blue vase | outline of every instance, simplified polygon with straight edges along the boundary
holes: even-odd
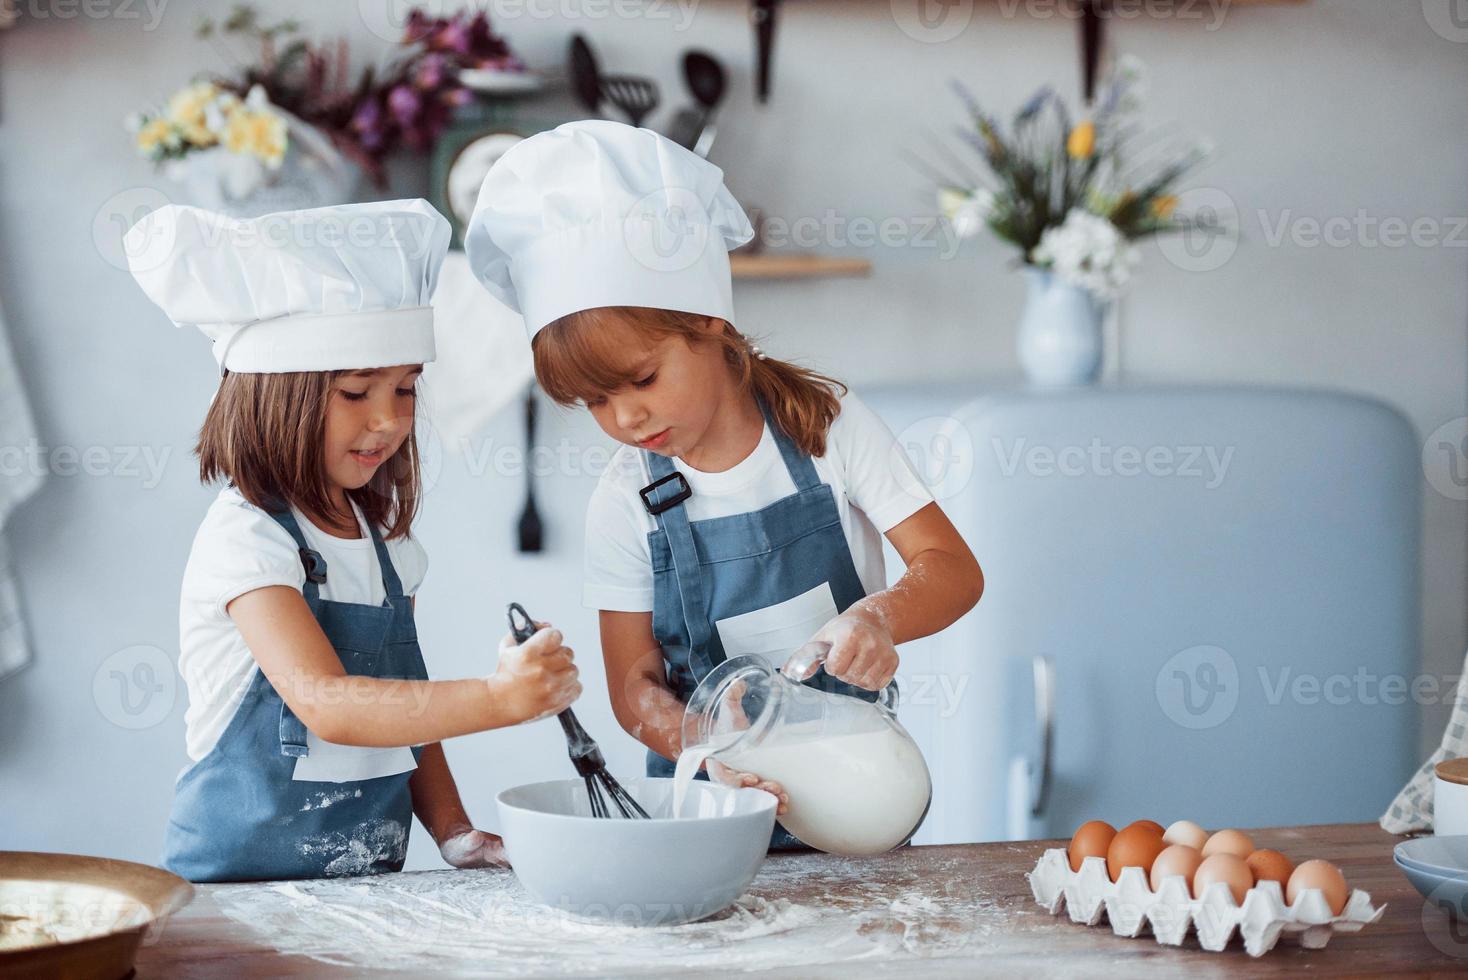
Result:
[[[1059,386],[1091,384],[1098,378],[1102,361],[1102,325],[1106,306],[1088,291],[1061,279],[1049,270],[1025,266],[1028,288],[1025,311],[1018,330],[1018,359],[1027,378],[1036,385]]]

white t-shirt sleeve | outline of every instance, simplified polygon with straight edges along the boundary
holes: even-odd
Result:
[[[882,419],[854,395],[848,394],[842,400],[842,411],[832,424],[828,437],[827,455],[836,457],[837,464],[844,468],[846,494],[851,503],[865,514],[879,532],[884,534],[934,500],[933,495],[918,475],[905,451]]]
[[[420,589],[428,567],[428,558],[426,551],[416,537],[410,536],[403,538],[387,541],[389,553],[400,580],[404,594],[412,596]]]
[[[585,540],[583,603],[588,608],[611,611],[644,612],[653,610],[654,587],[647,524],[633,508],[637,499],[621,486],[615,467],[609,469],[595,489],[588,505]]]
[[[302,589],[305,575],[297,547],[288,533],[269,515],[238,498],[221,495],[210,508],[196,535],[183,580],[183,599],[204,605],[224,617],[229,603],[243,594],[261,588],[278,585]]]

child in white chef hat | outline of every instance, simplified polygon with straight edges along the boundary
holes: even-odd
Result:
[[[726,657],[756,653],[778,665],[808,639],[830,643],[824,685],[860,696],[886,687],[899,666],[896,644],[943,629],[976,604],[984,582],[976,560],[875,414],[831,378],[770,357],[735,327],[728,250],[751,238],[751,226],[714,165],[651,131],[603,121],[583,121],[533,136],[507,151],[486,176],[465,240],[470,265],[488,290],[526,318],[539,383],[557,403],[586,405],[605,433],[622,444],[587,507],[584,600],[599,611],[611,704],[623,727],[648,748],[648,774],[670,776],[680,751],[684,704],[700,680]],[[909,567],[900,582],[887,589],[880,536],[886,535]],[[783,788],[748,774],[724,774],[780,794]]]
[[[431,298],[449,237],[448,223],[424,201],[407,200],[281,213],[243,222],[189,207],[165,206],[138,222],[125,238],[131,270],[140,285],[177,325],[195,325],[211,338],[222,377],[196,446],[203,481],[226,481],[196,534],[182,586],[180,670],[188,687],[187,748],[193,763],[180,774],[165,840],[164,865],[193,881],[229,881],[365,874],[402,869],[412,816],[418,816],[450,864],[466,868],[505,863],[500,838],[471,828],[439,740],[526,721],[565,709],[581,691],[571,653],[556,630],[543,629],[522,645],[502,644],[497,672],[486,678],[429,682],[418,644],[412,608],[428,559],[410,531],[420,495],[419,458],[414,434],[416,388],[422,365],[435,357]]]

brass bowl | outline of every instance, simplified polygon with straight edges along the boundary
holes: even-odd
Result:
[[[77,855],[30,852],[0,851],[0,977],[122,978],[130,973],[137,950],[149,929],[160,927],[168,916],[192,900],[194,887],[182,878],[154,867],[125,861]]]

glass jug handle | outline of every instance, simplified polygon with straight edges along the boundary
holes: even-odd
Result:
[[[797,649],[781,669],[781,673],[788,678],[797,682],[802,682],[814,674],[816,668],[823,664],[831,651],[831,644],[823,641],[811,641]],[[899,699],[899,688],[895,677],[879,694],[876,704],[895,714]]]

